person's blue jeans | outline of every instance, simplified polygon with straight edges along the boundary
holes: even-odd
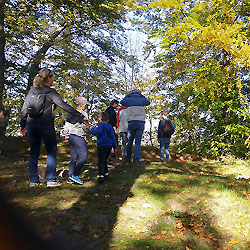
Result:
[[[56,134],[55,129],[53,125],[49,125],[36,123],[27,123],[26,129],[29,140],[30,146],[29,168],[30,178],[31,183],[39,182],[38,172],[37,171],[38,161],[40,153],[41,142],[42,138],[47,152],[47,161],[46,178],[48,182],[56,181],[56,161],[57,145]]]
[[[129,121],[128,128],[128,136],[127,151],[127,155],[126,159],[129,160],[131,160],[132,150],[132,148],[134,140],[135,140],[135,145],[133,161],[138,161],[140,157],[141,149],[141,141],[145,125],[145,122],[143,121]]]
[[[160,157],[163,162],[164,158],[164,157],[166,153],[166,161],[169,161],[169,153],[168,149],[170,144],[170,138],[159,138],[160,144]]]
[[[71,157],[69,165],[69,176],[72,176],[72,174],[76,176],[78,176],[80,173],[84,164],[86,163],[87,159],[87,144],[84,138],[73,134],[72,133],[69,137],[69,143],[70,147]]]

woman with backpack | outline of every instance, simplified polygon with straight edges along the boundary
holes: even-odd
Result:
[[[38,173],[37,169],[38,165],[38,161],[40,153],[41,141],[43,138],[47,153],[47,166],[46,173],[47,187],[57,187],[62,184],[56,180],[56,159],[57,145],[56,134],[54,126],[54,111],[56,106],[58,106],[69,113],[76,116],[81,120],[83,119],[80,113],[71,106],[64,102],[57,91],[51,88],[54,80],[54,72],[46,68],[42,68],[34,79],[33,84],[26,97],[21,112],[20,132],[23,136],[27,133],[30,145],[29,169],[30,177],[30,187],[34,187],[40,185]]]
[[[170,144],[170,139],[175,129],[175,125],[172,124],[171,119],[170,121],[167,117],[167,113],[166,111],[162,111],[160,116],[160,120],[158,126],[158,141],[160,144],[160,155],[161,161],[164,161],[165,155],[166,153],[166,161],[169,161],[169,153],[168,149]]]

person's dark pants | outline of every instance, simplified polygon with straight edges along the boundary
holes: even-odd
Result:
[[[76,176],[78,176],[87,160],[87,144],[84,138],[73,134],[72,133],[69,137],[69,143],[70,147],[71,157],[69,165],[69,176],[72,176],[72,174]]]
[[[98,160],[98,175],[105,175],[103,174],[108,173],[108,169],[107,162],[109,156],[111,152],[112,146],[100,146],[97,148]]]
[[[126,160],[126,154],[127,156],[126,149],[128,140],[127,137],[127,132],[120,132],[120,134],[122,142],[121,150],[122,156],[122,160]]]
[[[115,160],[116,158],[115,149],[112,147],[111,151],[110,156],[109,155],[110,160]],[[117,144],[118,146],[118,135],[115,133],[114,133]]]
[[[128,128],[128,137],[127,150],[127,154],[126,158],[127,160],[131,160],[132,150],[133,142],[135,139],[135,145],[133,161],[138,161],[140,157],[141,149],[141,141],[145,125],[145,122],[143,121],[129,121]]]
[[[26,129],[29,140],[30,146],[29,168],[30,178],[31,183],[39,182],[38,172],[37,171],[38,161],[40,153],[41,142],[42,138],[46,148],[47,154],[47,163],[46,176],[47,182],[51,182],[56,181],[56,161],[57,145],[56,134],[55,129],[53,125],[49,125],[36,123],[27,123]]]

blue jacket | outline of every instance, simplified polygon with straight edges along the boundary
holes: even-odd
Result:
[[[117,144],[116,139],[114,133],[114,131],[111,125],[106,123],[100,122],[102,123],[98,123],[98,127],[95,129],[96,128],[92,128],[90,132],[94,135],[98,136],[97,137],[97,145],[98,147],[103,146],[111,146],[115,149],[117,148]]]
[[[137,93],[133,93],[131,94],[130,94],[126,96],[125,97],[120,103],[122,103],[120,104],[127,107],[136,106],[147,106],[151,103],[147,100],[147,98],[141,94]]]

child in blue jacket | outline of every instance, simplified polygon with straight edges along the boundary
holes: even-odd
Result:
[[[108,120],[108,114],[104,112],[101,112],[98,117],[98,127],[96,128],[91,128],[90,133],[97,136],[97,145],[98,165],[98,180],[97,178],[98,183],[102,183],[104,181],[104,177],[108,177],[109,173],[108,174],[107,160],[111,152],[112,147],[117,150],[117,144],[113,129],[111,125],[107,124]]]

